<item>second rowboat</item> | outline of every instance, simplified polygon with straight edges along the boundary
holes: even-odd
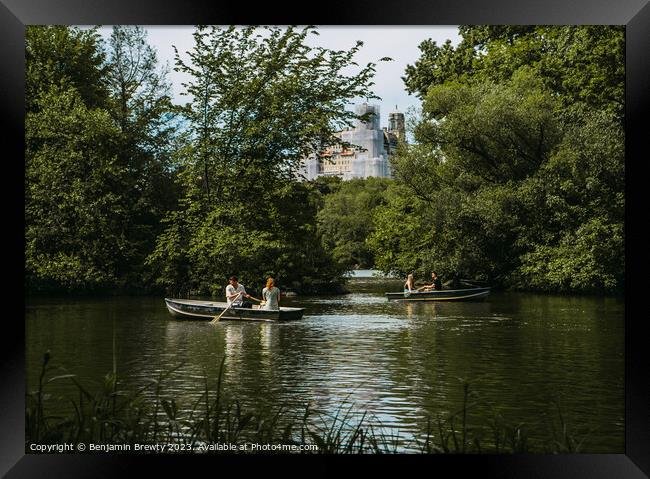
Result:
[[[388,300],[417,301],[457,301],[478,300],[483,299],[489,295],[491,287],[481,287],[479,288],[473,288],[461,289],[422,291],[423,292],[411,291],[407,291],[399,293],[386,293]]]

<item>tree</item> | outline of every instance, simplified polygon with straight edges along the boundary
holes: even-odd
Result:
[[[137,256],[125,268],[131,277],[130,283],[142,282],[144,258],[153,250],[156,237],[162,230],[160,221],[165,214],[176,207],[179,192],[175,182],[173,159],[179,136],[176,132],[178,125],[171,102],[171,89],[165,68],[159,68],[155,49],[147,44],[147,32],[138,26],[114,26],[107,47],[107,59],[106,82],[109,93],[109,111],[120,130],[120,141],[118,151],[118,161],[128,172],[128,182],[120,193],[127,196],[128,213],[125,233],[137,250]]]
[[[325,196],[323,207],[318,212],[318,226],[326,249],[330,251],[338,262],[348,269],[355,267],[370,268],[374,266],[374,257],[365,241],[374,229],[372,219],[372,212],[378,205],[383,204],[383,193],[390,183],[388,179],[370,177],[366,179],[354,179],[342,183],[337,191]]]
[[[347,52],[306,45],[306,36],[318,33],[314,27],[297,28],[198,27],[194,34],[195,45],[187,61],[176,51],[176,69],[187,74],[190,79],[184,85],[190,100],[181,110],[188,124],[189,135],[182,151],[179,176],[185,192],[179,210],[166,218],[167,227],[148,262],[160,271],[159,282],[169,288],[185,285],[192,289],[207,292],[235,270],[247,272],[240,276],[258,281],[269,270],[278,270],[278,257],[285,265],[282,280],[303,289],[314,282],[336,282],[334,263],[322,247],[314,226],[316,209],[311,206],[311,196],[318,197],[317,191],[295,183],[304,158],[340,141],[334,134],[358,117],[344,108],[354,97],[377,98],[369,89],[376,66],[371,63],[350,74],[343,73],[355,65],[354,57],[363,44],[359,42]],[[179,264],[189,262],[182,275],[167,268],[169,264]]]
[[[142,265],[144,258],[152,250],[162,212],[174,206],[176,197],[170,160],[175,145],[169,123],[169,103],[163,76],[156,73],[155,54],[146,44],[144,32],[138,28],[116,27],[107,52],[95,29],[83,31],[67,27],[28,27],[26,44],[27,79],[25,220],[26,224],[26,267],[28,286],[32,290],[93,291],[128,288],[141,290],[147,286],[146,275]]]
[[[388,187],[384,195],[386,204],[377,206],[372,212],[374,229],[367,239],[367,243],[375,259],[375,267],[383,272],[404,277],[410,272],[425,274],[435,262],[427,257],[435,234],[438,230],[436,223],[436,210],[428,207],[427,203],[414,197],[411,189],[400,182],[396,181]],[[440,264],[436,264],[436,271],[440,271]]]
[[[519,218],[516,214],[517,206],[509,189],[501,185],[486,187],[471,193],[445,186],[431,193],[432,200],[423,199],[415,195],[410,187],[397,180],[386,192],[386,204],[376,208],[373,214],[374,229],[367,242],[375,256],[377,268],[385,272],[402,276],[414,272],[419,278],[427,277],[433,269],[444,278],[453,280],[465,278],[488,280],[497,286],[503,283],[516,265],[517,255],[513,254]]]
[[[521,184],[516,194],[528,214],[519,233],[517,243],[522,252],[521,263],[513,273],[510,283],[518,287],[530,287],[547,291],[623,291],[625,275],[624,218],[625,205],[624,192],[625,171],[624,136],[618,120],[611,112],[591,112],[581,125],[576,125],[570,129],[556,151],[535,177]]]
[[[459,26],[462,41],[455,49],[449,42],[439,47],[429,39],[420,44],[422,55],[414,65],[408,65],[403,79],[408,91],[424,99],[430,87],[453,81],[464,83],[480,83],[487,80],[498,82],[508,80],[521,66],[527,66],[537,72],[547,88],[557,96],[564,108],[574,115],[587,110],[607,110],[616,115],[622,123],[624,112],[624,83],[625,79],[624,44],[624,26],[585,25],[580,26]]]
[[[445,277],[484,279],[494,285],[548,291],[597,292],[621,292],[624,285],[624,133],[622,127],[624,72],[622,28],[597,26],[577,27],[498,26],[494,27],[460,27],[463,40],[458,47],[438,47],[430,41],[422,45],[422,57],[405,72],[406,87],[423,98],[422,113],[414,128],[415,144],[402,146],[392,164],[396,181],[386,192],[386,205],[377,207],[374,216],[375,230],[368,240],[379,267],[386,272],[423,274],[433,268]]]
[[[108,95],[105,82],[104,54],[97,31],[57,26],[29,26],[26,32],[26,142],[25,161],[26,279],[31,290],[51,289],[76,290],[102,288],[115,283],[118,278],[118,262],[129,249],[119,227],[124,218],[124,204],[113,188],[121,184],[124,173],[116,161],[118,133],[108,113],[100,108],[107,105]]]
[[[439,152],[444,169],[449,171],[454,182],[458,185],[462,175],[492,183],[504,183],[525,178],[537,170],[560,139],[560,127],[554,115],[556,104],[537,76],[527,68],[523,68],[515,73],[511,80],[498,84],[487,81],[477,85],[467,85],[454,82],[430,88],[423,106],[423,119],[415,129],[416,142],[427,144],[434,152]]]
[[[355,97],[377,98],[369,89],[376,65],[370,63],[355,74],[345,75],[341,72],[353,65],[354,56],[362,46],[361,41],[348,52],[309,47],[305,43],[306,36],[317,33],[315,28],[307,27],[299,31],[293,28],[267,28],[263,34],[253,27],[239,28],[199,27],[194,35],[195,47],[189,54],[191,65],[176,54],[176,69],[191,76],[192,80],[184,85],[192,101],[182,109],[193,134],[195,176],[202,176],[206,200],[214,192],[213,198],[230,194],[232,183],[244,184],[246,189],[272,187],[275,180],[293,180],[305,157],[340,141],[333,133],[351,124],[356,115],[344,109],[348,102]],[[251,174],[255,182],[242,181]],[[234,183],[234,177],[243,180]],[[222,188],[225,181],[229,188]]]
[[[52,86],[77,89],[82,100],[89,108],[106,106],[108,95],[104,76],[106,72],[105,55],[101,45],[101,38],[95,29],[85,30],[63,26],[27,26],[25,39],[26,69],[25,88],[26,112],[34,112],[39,106],[38,98]]]
[[[120,281],[120,265],[132,255],[131,245],[123,233],[122,225],[127,221],[127,209],[123,197],[119,194],[126,172],[117,162],[117,148],[119,132],[106,111],[88,108],[78,92],[71,88],[61,90],[54,86],[46,93],[41,94],[35,105],[36,112],[26,114],[26,159],[26,271],[28,286],[34,290],[97,290],[117,285]]]

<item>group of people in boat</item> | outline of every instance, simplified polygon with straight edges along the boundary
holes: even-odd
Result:
[[[442,290],[442,284],[440,279],[434,270],[431,274],[431,283],[422,286],[418,288],[415,288],[414,281],[414,274],[408,274],[404,287],[404,292],[423,292],[437,290]]]
[[[274,278],[268,277],[266,282],[266,286],[262,291],[262,295],[264,299],[259,299],[254,297],[247,293],[245,287],[238,282],[237,276],[230,276],[229,283],[226,287],[226,296],[228,305],[233,307],[246,308],[252,308],[253,303],[246,300],[253,300],[260,303],[260,309],[269,310],[279,310],[279,303],[281,295],[280,289],[276,287]]]

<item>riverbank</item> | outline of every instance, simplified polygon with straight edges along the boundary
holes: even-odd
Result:
[[[378,280],[390,283],[398,283],[404,279],[399,277],[390,275],[374,269],[349,270],[345,275],[340,277],[338,282],[311,286],[306,288],[286,288],[280,285],[281,290],[288,296],[296,297],[310,295],[336,295],[349,294],[351,291],[347,284],[351,281],[360,280]],[[67,296],[71,299],[75,298],[132,296],[151,297],[183,297],[195,299],[205,298],[210,296],[197,291],[178,292],[174,293],[160,288],[150,289],[130,289],[116,289],[77,291],[58,290],[40,291],[26,291],[27,297],[56,297]],[[584,291],[580,292],[548,290],[544,290],[532,288],[499,287],[492,286],[493,291],[515,292],[568,297],[576,296],[591,297],[602,297],[623,298],[626,294],[622,290],[618,292],[604,291]],[[469,284],[458,283],[452,284],[448,281],[444,283],[445,289],[469,287]],[[246,288],[251,292],[261,295],[263,284],[256,288]],[[426,283],[425,281],[416,281],[416,287]],[[480,284],[490,286],[483,282]],[[218,299],[216,296],[211,299]]]

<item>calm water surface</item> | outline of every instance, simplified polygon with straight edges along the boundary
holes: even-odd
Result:
[[[27,379],[30,391],[36,385],[43,352],[50,349],[54,363],[78,375],[82,383],[97,385],[113,365],[113,334],[118,374],[127,386],[143,385],[147,379],[176,368],[165,382],[164,394],[189,408],[202,395],[205,377],[215,384],[220,362],[225,357],[224,391],[250,408],[266,410],[285,405],[298,418],[307,403],[320,414],[333,414],[342,403],[356,412],[366,411],[387,430],[406,439],[404,444],[423,436],[428,418],[456,412],[462,404],[464,379],[477,396],[469,414],[470,424],[483,425],[497,409],[510,424],[527,423],[530,439],[546,437],[551,418],[557,418],[555,402],[559,403],[573,433],[586,439],[580,452],[624,453],[624,304],[623,299],[540,295],[517,293],[494,293],[484,302],[450,303],[415,303],[387,302],[383,292],[400,290],[401,281],[359,277],[350,280],[350,295],[286,298],[282,304],[307,308],[303,320],[282,323],[182,321],[171,318],[161,298],[34,298],[26,301]],[[67,382],[54,382],[49,386],[60,412],[66,412],[74,387]]]

